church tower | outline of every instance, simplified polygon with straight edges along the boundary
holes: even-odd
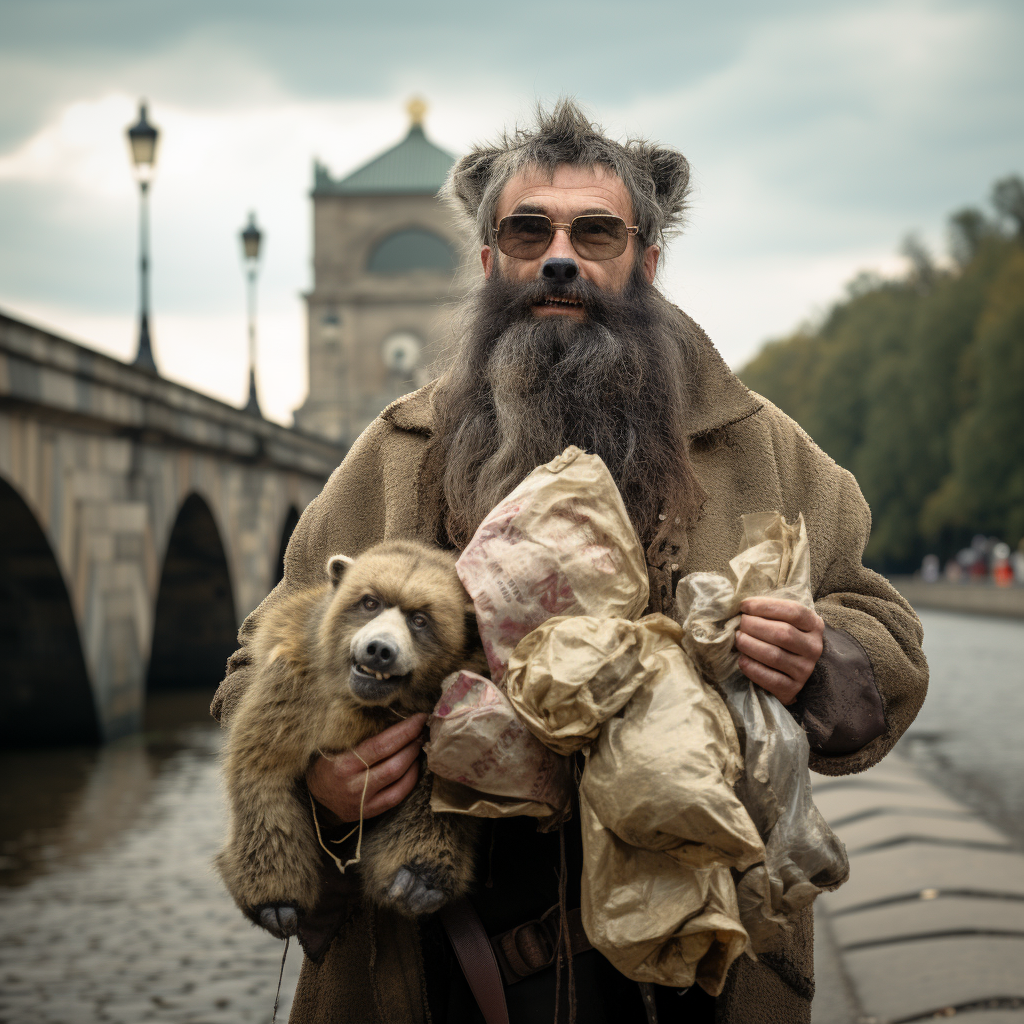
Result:
[[[295,411],[295,426],[349,445],[391,400],[425,383],[447,337],[443,304],[455,297],[460,241],[452,216],[436,197],[455,158],[427,138],[422,124],[426,105],[415,99],[407,106],[412,124],[404,140],[341,180],[334,180],[322,164],[314,164],[313,208],[313,290],[306,295],[308,319],[309,388],[305,403]]]

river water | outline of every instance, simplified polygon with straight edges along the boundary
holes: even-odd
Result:
[[[919,614],[925,629],[925,648],[931,672],[928,696],[921,711],[899,745],[921,769],[953,795],[967,803],[1024,849],[1024,620],[1002,619],[921,609]]]
[[[4,1024],[137,1024],[144,1021],[244,1024],[271,1021],[284,944],[248,924],[233,905],[209,865],[221,841],[223,813],[216,758],[221,735],[206,713],[210,694],[184,694],[155,700],[146,735],[93,749],[9,753],[0,756],[3,791],[0,801],[0,1021]],[[286,1020],[302,954],[293,942],[288,958],[278,1019]]]
[[[250,926],[228,899],[209,865],[220,842],[224,814],[217,773],[218,729],[204,714],[209,695],[184,694],[152,701],[145,735],[101,748],[5,753],[0,760],[0,1024],[137,1024],[144,1021],[244,1024],[271,1021],[283,944]],[[900,745],[922,768],[1024,846],[1024,622],[923,611],[932,682],[925,708]],[[294,945],[288,955],[278,1019],[285,1020],[301,957]]]

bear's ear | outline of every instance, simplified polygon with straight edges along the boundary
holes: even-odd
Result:
[[[341,554],[335,554],[330,557],[327,562],[326,569],[328,577],[333,586],[337,587],[347,569],[354,561],[351,557]]]

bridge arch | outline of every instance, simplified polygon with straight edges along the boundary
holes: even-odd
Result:
[[[0,629],[0,744],[6,747],[98,742],[100,728],[74,613],[65,582],[52,548],[32,511],[15,488],[0,477]]]
[[[227,658],[236,648],[237,623],[232,582],[221,534],[209,504],[194,490],[184,499],[171,530],[162,567],[155,609],[151,650],[146,681],[147,692],[178,690],[214,689],[223,677]]]
[[[280,544],[273,586],[282,581],[284,573],[284,559],[288,543],[301,515],[293,503],[288,509],[282,526]]]

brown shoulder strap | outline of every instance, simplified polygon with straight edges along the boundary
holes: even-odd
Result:
[[[440,911],[439,916],[472,992],[487,1024],[509,1024],[508,1014],[502,980],[492,946],[477,912],[468,899],[464,898],[448,905]]]

